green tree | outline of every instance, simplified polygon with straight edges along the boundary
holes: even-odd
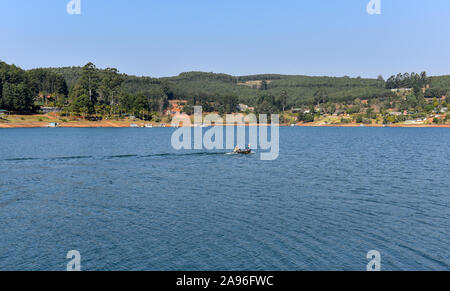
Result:
[[[364,120],[362,115],[357,115],[355,121],[357,123],[363,123]]]
[[[72,98],[77,98],[83,95],[87,95],[91,103],[95,104],[99,95],[98,92],[100,81],[99,73],[97,69],[93,63],[87,63],[81,70],[80,77],[77,82],[72,91]]]
[[[281,107],[279,101],[277,101],[273,95],[264,93],[265,94],[263,94],[259,96],[255,110],[257,114],[267,114],[269,115],[274,114],[279,112],[279,108]]]
[[[385,86],[385,81],[382,75],[379,75],[377,79],[377,86],[380,88],[384,88]]]
[[[306,123],[310,123],[314,122],[315,118],[315,116],[313,112],[303,113],[305,112],[300,112],[298,115],[298,121]]]
[[[88,114],[93,114],[95,110],[93,102],[90,99],[88,95],[84,94],[74,100],[71,104],[71,111],[77,113],[81,114],[85,119]]]
[[[174,98],[174,93],[172,88],[173,86],[173,84],[170,84],[172,83],[166,80],[163,80],[161,83],[161,87],[163,91],[166,95],[169,100],[173,100]]]
[[[31,91],[28,86],[24,83],[15,84],[7,83],[2,84],[2,101],[0,102],[5,109],[14,111],[25,112],[31,112],[33,109],[33,99]]]
[[[63,76],[57,74],[47,69],[34,69],[27,72],[28,76],[28,82],[35,95],[37,95],[40,93],[44,95],[57,95],[65,97],[68,95],[68,87],[66,82]]]
[[[318,89],[314,94],[314,101],[317,106],[318,106],[323,103],[327,103],[329,99],[328,96],[327,92],[323,89]]]
[[[106,103],[111,105],[115,104],[118,100],[121,86],[123,82],[123,77],[119,73],[117,69],[113,68],[107,68],[101,72],[100,78],[99,89],[99,93],[100,99]]]
[[[194,113],[194,109],[192,105],[188,104],[186,104],[183,108],[182,112],[183,112],[188,115],[192,115]],[[223,110],[222,113],[219,109],[219,114],[225,114],[225,113]]]
[[[415,94],[411,94],[406,97],[406,99],[407,107],[410,108],[416,108],[414,107],[418,106],[418,100],[416,96],[419,96]]]
[[[424,108],[425,111],[429,113],[433,111],[435,108],[436,107],[432,104],[427,104]]]
[[[267,90],[268,88],[268,84],[266,80],[262,80],[260,88],[262,90]]]
[[[287,105],[288,98],[289,98],[287,93],[286,90],[283,90],[280,95],[280,100],[282,107],[282,111],[285,112],[285,109]]]
[[[374,111],[374,109],[372,108],[368,108],[366,111],[366,118],[369,119],[376,119],[377,115]]]

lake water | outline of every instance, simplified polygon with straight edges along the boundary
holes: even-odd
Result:
[[[382,254],[382,270],[450,270],[450,129],[352,128],[280,128],[280,157],[274,161],[260,161],[259,155],[241,156],[225,155],[223,151],[174,151],[169,144],[174,129],[0,129],[0,270],[66,270],[68,250],[79,250],[83,270],[366,270],[368,250],[377,250]]]

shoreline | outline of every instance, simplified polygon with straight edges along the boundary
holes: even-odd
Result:
[[[450,125],[420,124],[392,124],[390,125],[374,124],[365,125],[357,124],[307,124],[298,123],[293,127],[334,127],[361,128],[365,127],[374,128],[450,128]],[[117,121],[106,122],[104,121],[98,122],[80,121],[78,122],[68,122],[59,124],[57,128],[132,128],[132,125],[137,125],[137,128],[143,128],[146,123],[139,122]],[[49,128],[48,122],[16,122],[12,123],[0,123],[0,129],[29,128]],[[154,128],[172,128],[171,125],[152,124]],[[237,125],[238,126],[273,126],[270,124],[246,124],[244,125]],[[280,124],[279,127],[292,127],[291,125],[285,124]],[[236,125],[224,124],[224,127],[232,126],[236,126]]]
[[[25,116],[23,115],[16,115],[0,116],[0,129],[17,128],[107,128],[144,128],[148,126],[151,128],[178,128],[171,125],[178,124],[183,127],[185,119],[175,119],[176,121],[168,119],[162,119],[157,122],[145,121],[139,119],[135,120],[123,119],[106,119],[97,121],[93,121],[77,119],[68,120],[54,113],[47,114],[38,114]],[[337,123],[336,120],[319,120],[309,123],[298,122],[294,124],[288,123],[282,123],[278,125],[281,127],[356,127],[377,127],[382,128],[386,127],[399,128],[450,128],[450,124],[434,124],[430,118],[422,123],[397,123],[385,125],[377,123],[368,124],[354,123]],[[232,124],[225,121],[224,124],[216,125],[225,127],[234,126],[244,126],[248,127],[259,126],[272,126],[272,124],[260,124],[256,123],[236,124]],[[199,128],[196,125],[195,127],[191,117],[191,123],[185,127]]]

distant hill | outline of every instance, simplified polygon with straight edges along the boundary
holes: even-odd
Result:
[[[350,102],[356,99],[369,99],[389,96],[392,92],[385,88],[385,82],[379,79],[340,77],[316,77],[297,75],[264,74],[244,76],[234,76],[223,74],[200,72],[185,72],[177,76],[160,78],[141,77],[123,74],[125,80],[121,88],[126,92],[132,94],[151,91],[163,87],[170,99],[194,99],[199,96],[204,96],[212,101],[218,98],[229,95],[237,97],[241,103],[254,104],[261,94],[270,94],[276,96],[287,94],[287,103],[291,106],[299,106],[305,104],[313,103],[318,94],[326,97],[329,102]],[[63,76],[69,88],[74,85],[80,76],[81,67],[65,67],[61,68],[47,68],[51,71]],[[450,76],[431,77],[431,84],[432,88],[450,89]],[[265,81],[266,90],[261,90],[261,85]]]
[[[445,75],[447,76],[440,76],[430,77],[431,81],[431,86],[432,88],[436,88],[450,90],[450,75]]]
[[[45,69],[63,76],[66,81],[68,87],[70,87],[76,83],[80,76],[81,71],[81,67],[62,67],[60,68],[43,68]]]
[[[133,76],[120,73],[114,68],[100,69],[90,62],[83,67],[39,68],[25,71],[20,68],[0,61],[0,109],[27,114],[39,111],[43,106],[58,107],[83,117],[102,114],[105,118],[124,117],[130,115],[148,120],[172,114],[170,103],[176,100],[184,100],[183,112],[192,114],[195,106],[202,106],[204,112],[217,112],[221,114],[235,113],[249,107],[256,113],[274,114],[292,109],[301,113],[297,118],[302,121],[311,122],[319,115],[324,116],[337,113],[351,115],[354,122],[371,122],[375,119],[388,123],[402,122],[408,118],[415,119],[430,116],[431,113],[446,112],[448,105],[445,97],[450,95],[450,76],[442,76],[428,77],[426,73],[400,73],[391,77],[386,81],[382,78],[361,78],[264,74],[260,75],[240,76],[203,72],[186,72],[173,77],[158,78]],[[396,117],[389,116],[388,109],[392,112],[408,112],[408,116]],[[441,124],[448,121],[447,114],[444,121],[435,116],[433,122]]]

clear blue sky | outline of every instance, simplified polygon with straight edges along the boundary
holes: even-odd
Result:
[[[426,71],[433,75],[450,74],[450,0],[382,0],[382,15],[369,15],[366,11],[367,0],[185,0],[82,0],[82,15],[67,15],[66,10],[67,0],[0,0],[0,60],[26,68],[57,66],[79,66],[91,61],[99,67],[115,67],[124,73],[157,77],[175,75],[185,71],[197,71],[220,72],[236,75],[263,73],[375,77],[379,74],[386,76],[399,72]]]

